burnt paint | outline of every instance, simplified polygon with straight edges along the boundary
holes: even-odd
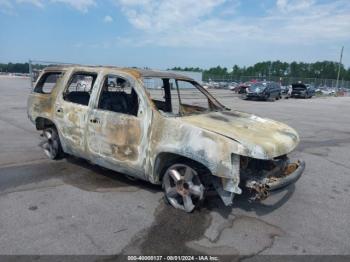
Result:
[[[236,111],[227,111],[215,113],[203,114],[187,117],[164,117],[158,112],[142,84],[142,77],[145,73],[136,69],[125,69],[109,67],[91,67],[74,66],[65,68],[66,72],[52,94],[48,96],[48,100],[41,101],[37,94],[31,94],[28,105],[28,113],[33,122],[36,117],[45,117],[57,123],[62,142],[63,149],[101,165],[108,167],[120,166],[120,169],[132,176],[136,171],[144,174],[144,179],[159,184],[159,173],[156,173],[154,164],[159,153],[169,153],[178,154],[195,160],[207,166],[213,175],[236,180],[233,191],[240,193],[238,186],[239,180],[239,175],[232,166],[231,154],[243,155],[263,159],[270,159],[278,155],[289,153],[298,144],[298,137],[294,130],[283,124],[273,121],[266,124],[266,120],[249,114]],[[88,121],[94,114],[102,79],[105,74],[115,74],[130,79],[140,99],[140,110],[143,114],[137,117],[116,118],[99,110],[98,116],[101,121],[101,125],[91,126]],[[76,106],[63,100],[62,93],[70,77],[75,71],[84,72],[93,72],[98,74],[91,96],[89,107]],[[53,114],[54,108],[62,106],[64,114]],[[235,139],[229,139],[234,130]],[[211,132],[212,128],[218,132]],[[243,137],[244,143],[240,143]]]

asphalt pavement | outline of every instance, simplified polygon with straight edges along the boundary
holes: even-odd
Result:
[[[26,100],[30,90],[28,79],[1,77],[0,85],[0,254],[42,254],[75,254],[113,255],[120,254],[223,254],[247,256],[247,260],[253,259],[256,254],[284,255],[307,254],[321,255],[350,254],[350,204],[350,97],[339,97],[281,100],[274,102],[244,101],[229,91],[217,90],[213,91],[226,106],[284,122],[297,130],[301,138],[300,144],[291,156],[306,160],[306,171],[296,184],[274,194],[261,203],[249,203],[246,193],[236,197],[232,207],[225,207],[216,196],[209,197],[200,209],[191,214],[185,214],[164,204],[161,188],[142,181],[130,181],[122,175],[88,163],[83,160],[71,157],[60,161],[49,161],[38,146],[39,134],[26,116]]]

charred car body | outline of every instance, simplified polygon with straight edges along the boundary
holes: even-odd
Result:
[[[94,163],[139,179],[163,186],[166,198],[171,205],[190,213],[210,189],[215,189],[225,204],[230,205],[235,194],[241,194],[243,186],[252,190],[252,199],[265,199],[270,191],[294,182],[301,176],[305,165],[303,161],[290,161],[287,156],[298,144],[299,138],[295,130],[282,123],[226,108],[193,79],[174,73],[111,67],[60,66],[46,68],[40,75],[28,99],[28,115],[30,119],[42,133],[41,145],[48,157],[58,160],[65,153],[86,159]]]

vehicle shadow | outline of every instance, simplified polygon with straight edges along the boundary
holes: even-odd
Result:
[[[241,100],[252,102],[259,103],[265,103],[263,102],[267,103],[276,102],[283,99],[284,98],[272,100],[273,99],[263,99],[253,98],[241,97]]]
[[[228,218],[231,213],[236,209],[241,210],[248,212],[254,212],[258,216],[266,215],[274,211],[284,205],[291,197],[295,191],[295,186],[294,184],[285,188],[272,192],[268,199],[258,202],[251,202],[249,199],[251,195],[248,190],[244,189],[241,195],[235,196],[232,206],[225,206],[221,200],[218,196],[214,196],[208,197],[204,204],[203,208],[207,208],[220,214],[223,218]],[[207,207],[204,206],[207,205]]]
[[[79,188],[83,190],[101,192],[113,191],[117,191],[132,192],[140,190],[146,190],[152,193],[157,193],[161,191],[161,187],[142,180],[129,178],[124,174],[108,169],[102,167],[91,163],[83,159],[71,156],[67,156],[66,161],[67,163],[76,167],[77,167],[77,170],[84,170],[78,173],[74,172],[69,172],[63,177],[63,181],[66,183]]]
[[[131,192],[141,190],[146,190],[152,193],[161,193],[162,189],[161,186],[152,184],[146,181],[140,180],[131,180],[123,174],[95,165],[90,163],[86,160],[74,157],[69,157],[65,160],[69,163],[81,168],[87,169],[92,172],[84,172],[80,175],[71,173],[71,174],[65,176],[64,181],[68,184],[75,186],[84,190],[103,192],[108,191],[118,191]],[[225,218],[229,217],[235,209],[240,209],[249,212],[255,212],[257,216],[268,214],[279,208],[289,200],[295,191],[295,185],[291,185],[287,187],[273,192],[268,199],[260,202],[250,202],[249,199],[251,195],[248,190],[244,189],[241,195],[236,195],[233,201],[233,205],[228,207],[224,205],[218,195],[214,194],[208,195],[196,212],[216,212]]]

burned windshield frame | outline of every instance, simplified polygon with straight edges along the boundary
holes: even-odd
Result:
[[[231,110],[223,105],[197,82],[186,79],[181,78],[167,77],[156,77],[149,76],[144,78],[143,85],[149,96],[154,107],[161,113],[166,116],[175,117],[195,114],[199,114],[218,111]],[[188,89],[193,89],[201,94],[208,104],[204,107],[191,104],[184,103],[184,98],[186,101],[186,94],[183,98],[183,92],[181,92],[182,89],[180,82],[186,83],[192,86]],[[155,94],[151,94],[150,90],[154,90],[154,87],[149,87],[153,85],[146,84],[145,80],[150,80],[152,84],[152,79],[156,82],[160,80],[162,83],[163,101],[158,98]],[[178,105],[174,107],[174,103],[176,101]],[[179,108],[175,113],[174,108]],[[173,80],[173,85],[169,84]],[[172,89],[175,92],[171,92]]]
[[[208,96],[202,92],[200,90],[197,86],[195,86],[193,82],[183,80],[179,79],[175,79],[175,83],[178,97],[179,107],[179,115],[181,116],[195,114],[206,113],[212,111],[212,102]],[[182,97],[183,99],[180,89],[184,89],[179,87],[179,81],[185,83],[191,84],[191,88],[187,88],[190,90],[190,89],[194,89],[198,92],[199,91],[205,97],[207,104],[205,107],[197,105],[192,104],[192,102],[187,104],[183,102]],[[196,94],[191,98],[191,99],[195,99]]]
[[[229,110],[231,109],[225,106],[220,102],[209,92],[203,87],[198,83],[195,81],[186,81],[192,84],[201,92],[207,97],[208,97],[213,104],[216,108],[216,110],[211,109],[211,111],[216,111]]]

